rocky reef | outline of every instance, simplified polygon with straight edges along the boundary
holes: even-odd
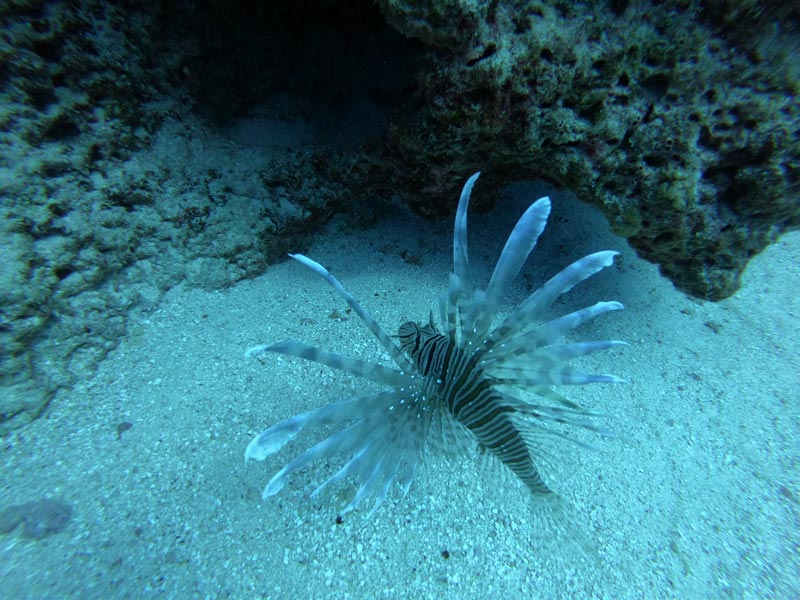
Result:
[[[381,199],[397,194],[418,211],[435,219],[448,213],[466,175],[481,167],[487,191],[519,179],[542,178],[601,208],[618,233],[685,292],[714,301],[734,293],[747,260],[785,231],[800,226],[799,186],[800,136],[798,10],[793,3],[718,0],[708,2],[426,1],[335,2],[328,0],[254,4],[214,0],[175,3],[9,1],[0,5],[0,219],[0,433],[38,416],[61,388],[88,374],[138,319],[156,306],[164,291],[177,284],[219,288],[257,274],[291,250],[300,250],[313,228],[344,211],[355,227],[380,217]]]
[[[421,78],[422,84],[392,121],[389,144],[407,166],[405,182],[409,200],[423,212],[444,211],[446,204],[431,204],[431,197],[451,197],[458,187],[459,175],[489,161],[488,176],[498,182],[530,176],[548,180],[602,209],[612,225],[645,258],[655,263],[681,290],[704,299],[719,300],[735,292],[747,261],[784,231],[800,226],[800,104],[797,100],[800,70],[800,11],[794,3],[710,2],[408,2],[383,0],[382,7],[392,25],[436,48],[433,64]]]

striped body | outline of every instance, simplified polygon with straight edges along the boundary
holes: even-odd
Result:
[[[446,408],[449,414],[474,434],[480,446],[489,451],[519,477],[532,493],[539,495],[552,493],[539,474],[523,437],[513,420],[514,408],[504,403],[500,395],[495,392],[491,381],[479,364],[481,353],[477,351],[466,351],[446,336],[437,332],[431,320],[428,325],[422,326],[415,322],[407,322],[401,325],[398,334],[400,346],[413,361],[419,374],[426,379],[425,389],[434,391],[433,401],[437,401]]]

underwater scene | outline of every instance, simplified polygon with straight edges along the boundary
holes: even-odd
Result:
[[[348,7],[322,0],[282,6],[215,1],[138,5],[110,2],[61,3],[30,0],[0,6],[0,477],[0,588],[3,598],[407,598],[788,599],[800,597],[800,270],[800,11],[790,2],[354,2]]]

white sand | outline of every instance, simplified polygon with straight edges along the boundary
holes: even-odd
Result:
[[[247,346],[294,337],[328,349],[369,358],[379,356],[377,343],[320,278],[293,261],[275,266],[264,275],[219,293],[174,288],[154,313],[133,316],[127,337],[94,374],[54,400],[46,416],[3,441],[0,508],[46,497],[62,499],[75,507],[68,529],[39,541],[24,539],[18,530],[0,537],[0,587],[4,598],[141,598],[159,593],[180,598],[781,598],[800,597],[800,473],[800,367],[799,234],[788,235],[752,262],[740,293],[718,305],[687,299],[610,233],[599,215],[569,199],[555,197],[555,213],[509,304],[572,260],[593,250],[622,249],[617,265],[574,290],[556,309],[560,312],[601,299],[619,299],[627,310],[602,317],[579,332],[583,339],[626,339],[630,346],[585,361],[593,371],[618,374],[630,384],[562,390],[588,408],[609,415],[601,424],[618,434],[609,440],[581,431],[578,437],[597,451],[557,444],[557,462],[544,469],[545,479],[571,502],[597,548],[598,560],[576,561],[557,538],[546,542],[532,534],[525,493],[512,481],[493,474],[470,458],[452,462],[432,459],[422,467],[406,499],[396,490],[369,521],[361,509],[334,524],[342,493],[332,492],[310,501],[304,497],[335,465],[320,465],[296,478],[279,496],[262,502],[260,492],[275,470],[316,438],[312,431],[263,463],[244,464],[243,451],[253,435],[279,419],[365,390],[363,382],[313,364],[275,356],[244,360]],[[400,212],[372,231],[352,232],[334,224],[306,252],[326,265],[392,334],[404,317],[424,321],[444,286],[451,259],[451,231]],[[486,275],[517,215],[535,197],[528,191],[489,217],[471,216],[471,255],[476,273]],[[402,250],[424,257],[421,268],[401,260]]]

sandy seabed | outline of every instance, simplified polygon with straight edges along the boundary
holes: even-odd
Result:
[[[571,505],[596,549],[596,556],[575,554],[556,532],[544,535],[532,526],[526,491],[470,455],[456,460],[428,456],[406,497],[396,485],[383,506],[367,520],[370,503],[335,523],[348,488],[307,497],[338,465],[322,463],[297,475],[280,495],[263,501],[260,492],[275,471],[321,436],[311,430],[265,462],[244,464],[243,451],[253,435],[282,418],[363,392],[369,384],[312,363],[276,356],[244,359],[248,346],[291,338],[371,360],[384,359],[375,339],[321,279],[292,260],[272,267],[263,275],[220,292],[174,287],[154,312],[132,315],[128,335],[99,369],[56,398],[42,418],[3,440],[0,508],[48,498],[72,509],[64,530],[34,540],[20,527],[0,537],[0,587],[5,598],[301,598],[800,598],[800,346],[800,234],[788,235],[752,261],[738,294],[716,305],[687,298],[609,232],[602,216],[564,195],[555,195],[549,226],[506,303],[506,310],[570,261],[595,250],[620,249],[616,264],[571,292],[553,308],[553,316],[599,300],[621,300],[627,310],[605,315],[576,332],[580,339],[623,339],[631,345],[584,360],[587,370],[618,375],[630,383],[563,389],[564,395],[605,416],[599,422],[615,435],[605,438],[580,430],[574,436],[593,450],[565,442],[553,445],[543,476]],[[340,219],[319,235],[305,253],[325,264],[391,334],[405,318],[425,322],[445,284],[452,258],[451,226],[428,223],[397,208],[374,229],[352,231]],[[470,253],[476,280],[486,281],[508,230],[537,192],[530,186],[514,186],[493,214],[470,216]]]

